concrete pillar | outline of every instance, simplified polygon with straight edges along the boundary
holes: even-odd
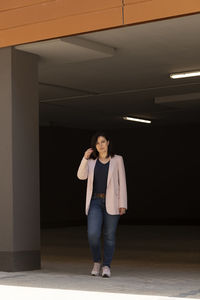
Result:
[[[39,189],[39,112],[38,89],[38,57],[34,55],[14,49],[13,47],[0,48],[0,271],[16,271],[40,269],[40,212]]]

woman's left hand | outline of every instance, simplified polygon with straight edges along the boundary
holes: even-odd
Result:
[[[126,208],[119,208],[119,214],[122,215],[126,213]]]

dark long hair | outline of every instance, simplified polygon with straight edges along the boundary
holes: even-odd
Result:
[[[91,147],[93,150],[92,154],[91,154],[90,158],[95,159],[99,156],[99,153],[96,148],[96,144],[99,136],[105,137],[104,138],[108,141],[109,141],[108,149],[107,153],[107,157],[111,156],[112,157],[116,154],[113,152],[112,143],[112,142],[108,134],[103,131],[98,131],[92,136],[91,141]]]

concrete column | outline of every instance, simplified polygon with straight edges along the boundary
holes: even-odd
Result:
[[[13,47],[0,48],[0,271],[16,271],[40,269],[40,212],[39,189],[39,112],[38,89],[38,57],[34,55],[14,49]]]

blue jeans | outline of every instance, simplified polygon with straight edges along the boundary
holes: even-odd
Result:
[[[106,212],[105,199],[92,197],[90,204],[90,207],[88,213],[87,221],[87,225],[88,239],[94,262],[101,262],[101,240],[102,226],[104,230],[104,247],[103,266],[110,266],[113,256],[115,248],[115,235],[117,227],[118,222],[120,218],[120,214],[116,215],[111,215]]]

